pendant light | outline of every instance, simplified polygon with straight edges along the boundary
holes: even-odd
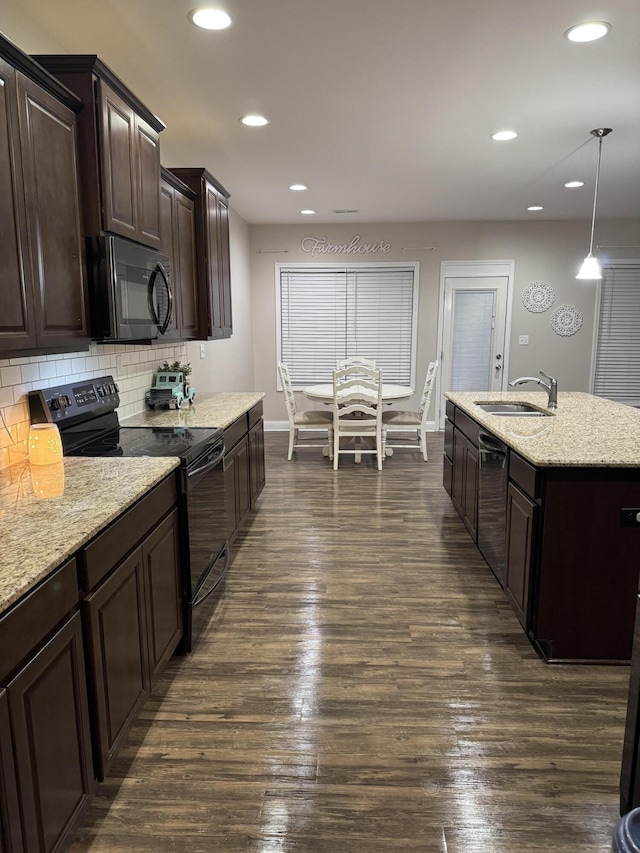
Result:
[[[598,138],[598,156],[595,182],[593,206],[591,230],[589,253],[584,260],[576,277],[578,279],[595,280],[602,279],[602,274],[600,264],[597,258],[593,256],[593,245],[599,175],[601,157],[602,141],[603,137],[612,132],[612,128],[598,128],[590,131],[591,135]]]

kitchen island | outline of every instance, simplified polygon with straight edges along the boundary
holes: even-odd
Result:
[[[633,408],[580,392],[559,393],[557,410],[548,411],[546,393],[517,391],[511,392],[448,392],[445,434],[444,484],[467,529],[491,566],[523,628],[540,654],[549,662],[625,663],[630,660],[640,560],[640,412]],[[478,403],[527,403],[541,414],[501,416],[481,409]],[[500,477],[488,478],[492,467]],[[485,547],[488,538],[496,548]]]

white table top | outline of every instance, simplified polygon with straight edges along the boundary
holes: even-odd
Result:
[[[414,389],[404,386],[386,383],[382,383],[381,395],[384,403],[391,403],[411,397],[414,393]],[[309,386],[303,389],[305,396],[312,400],[327,403],[333,403],[333,383],[328,383]],[[364,390],[363,397],[366,399],[370,397],[370,392]]]

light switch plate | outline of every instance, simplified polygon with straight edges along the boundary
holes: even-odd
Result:
[[[205,346],[204,344],[200,344],[200,359],[204,359],[206,354],[205,351]]]

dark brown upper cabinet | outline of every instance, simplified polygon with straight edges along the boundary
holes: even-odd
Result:
[[[176,322],[181,340],[197,340],[199,308],[196,275],[195,220],[195,196],[190,189],[165,168],[161,170],[161,230],[162,252],[169,257],[171,264],[170,275],[174,293]]]
[[[230,272],[228,191],[204,168],[170,168],[171,172],[195,194],[195,229],[198,296],[197,340],[228,338],[232,335],[232,317]]]
[[[159,134],[165,126],[119,79],[96,55],[39,55],[34,58],[83,101],[85,108],[78,117],[85,236],[93,237],[105,232],[117,234],[153,248],[160,249],[160,157]]]
[[[81,102],[10,42],[0,36],[0,229],[0,356],[41,352],[59,352],[86,349],[89,343],[87,300],[81,232],[76,131],[76,113],[82,109]]]

